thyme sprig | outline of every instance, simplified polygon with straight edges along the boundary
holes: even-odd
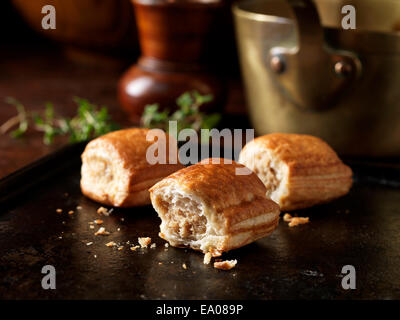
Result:
[[[77,113],[73,118],[61,117],[55,114],[53,103],[46,103],[44,111],[38,112],[28,112],[22,104],[14,98],[10,97],[6,99],[7,103],[13,105],[17,110],[17,115],[13,117],[0,126],[0,133],[4,134],[16,126],[18,127],[11,131],[10,135],[14,138],[21,138],[27,131],[31,127],[37,131],[43,132],[43,142],[48,145],[53,143],[55,137],[60,136],[68,136],[70,143],[74,143],[82,141],[89,140],[109,132],[119,129],[119,126],[111,121],[111,118],[106,107],[99,107],[85,99],[75,97],[74,101],[77,105]]]
[[[149,128],[159,128],[168,132],[169,128],[169,121],[177,120],[177,128],[178,132],[183,129],[190,128],[198,132],[202,129],[211,129],[215,127],[221,119],[221,115],[216,113],[212,114],[207,114],[200,111],[200,107],[206,103],[213,101],[213,95],[202,95],[196,91],[191,92],[186,92],[177,98],[176,102],[178,109],[172,113],[168,110],[159,111],[160,107],[158,103],[147,105],[144,110],[141,119],[142,126]]]

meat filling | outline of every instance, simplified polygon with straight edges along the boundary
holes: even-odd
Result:
[[[165,198],[157,197],[158,204],[162,209],[163,220],[169,232],[182,240],[189,241],[193,241],[200,240],[205,234],[207,227],[207,218],[203,215],[201,205],[192,199],[184,196],[176,194],[172,196],[169,195]]]
[[[254,167],[254,171],[257,175],[262,181],[266,187],[267,189],[267,194],[266,192],[267,197],[271,197],[272,193],[279,187],[280,182],[277,176],[277,172],[276,171],[271,165],[271,163],[269,163],[265,166],[259,166],[255,168]],[[258,168],[262,168],[261,170]]]

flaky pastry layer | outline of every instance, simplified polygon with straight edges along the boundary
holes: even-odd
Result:
[[[93,140],[88,144],[82,156],[81,181],[81,189],[83,194],[92,199],[103,204],[119,207],[127,207],[145,205],[150,203],[150,198],[148,189],[163,178],[173,172],[184,167],[180,164],[168,164],[168,151],[167,154],[167,164],[150,164],[146,156],[147,150],[154,142],[154,140],[147,141],[146,137],[150,129],[133,128],[113,132]],[[169,143],[177,144],[174,139],[166,134],[166,150],[168,150]]]
[[[264,183],[267,189],[267,196],[278,203],[282,210],[292,210],[304,208],[331,201],[348,193],[352,184],[352,170],[342,162],[335,152],[329,145],[319,138],[308,135],[275,133],[259,137],[247,143],[240,153],[239,161],[255,172]]]
[[[278,226],[280,207],[274,202],[266,197],[266,188],[257,176],[248,170],[249,175],[236,175],[236,169],[245,167],[234,162],[230,164],[224,164],[222,159],[218,159],[221,164],[212,164],[216,159],[206,159],[199,163],[176,172],[159,182],[150,189],[151,201],[162,222],[160,226],[160,236],[176,247],[190,247],[205,253],[210,252],[214,256],[218,256],[222,253],[245,245],[268,235]]]

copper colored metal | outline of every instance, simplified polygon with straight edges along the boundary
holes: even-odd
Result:
[[[357,5],[357,30],[343,30],[341,26],[341,0],[244,0],[236,4],[233,8],[239,54],[251,122],[258,135],[274,132],[300,133],[318,136],[326,141],[341,154],[355,156],[384,157],[400,157],[400,92],[398,84],[400,80],[400,34],[393,29],[400,14],[400,1],[352,0],[351,3]],[[282,65],[284,61],[284,73]]]

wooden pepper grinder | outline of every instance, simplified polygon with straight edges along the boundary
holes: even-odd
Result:
[[[120,80],[118,90],[120,103],[133,122],[138,122],[146,104],[159,103],[161,108],[176,109],[176,98],[184,92],[196,90],[202,94],[211,94],[215,97],[213,101],[205,105],[203,111],[211,110],[215,111],[223,105],[224,87],[216,74],[211,72],[213,52],[213,32],[218,26],[220,15],[223,11],[223,0],[132,0],[136,17],[139,38],[142,54],[137,63],[127,70]]]

